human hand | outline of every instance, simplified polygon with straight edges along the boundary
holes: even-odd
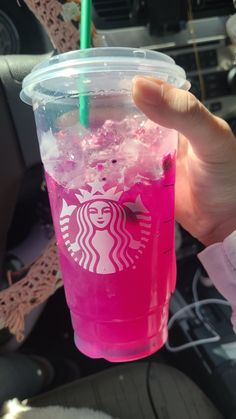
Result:
[[[175,129],[179,132],[179,144],[177,158],[176,199],[176,220],[191,234],[206,246],[221,241],[236,229],[236,140],[228,124],[223,120],[210,113],[191,93],[176,88],[154,78],[148,77],[135,77],[133,85],[133,98],[137,106],[153,121],[165,127]]]

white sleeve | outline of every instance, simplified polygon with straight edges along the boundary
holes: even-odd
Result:
[[[208,273],[210,278],[218,290],[229,302],[232,308],[232,315],[231,319],[233,326],[235,334],[236,332],[236,231],[234,231],[221,243],[216,243],[208,247],[203,251],[198,254],[198,257],[204,267]]]

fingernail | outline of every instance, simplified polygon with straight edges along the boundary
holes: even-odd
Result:
[[[155,81],[150,78],[146,77],[135,76],[133,80],[133,92],[134,98],[142,101],[150,105],[157,105],[161,99],[162,95],[163,87],[163,82],[156,80]]]

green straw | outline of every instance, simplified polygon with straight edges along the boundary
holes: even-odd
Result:
[[[84,49],[92,47],[91,46],[91,0],[81,0],[81,9],[80,30],[80,49]]]
[[[91,47],[91,14],[92,4],[91,0],[81,0],[81,8],[80,31],[80,49],[86,49]],[[87,96],[83,95],[80,98],[80,108],[79,110],[80,122],[83,126],[87,127],[89,124],[89,100]]]

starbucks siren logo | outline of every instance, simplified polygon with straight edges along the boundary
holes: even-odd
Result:
[[[135,263],[141,256],[149,240],[151,225],[151,217],[149,212],[143,205],[140,195],[136,198],[135,202],[127,202],[119,203],[119,198],[123,192],[118,192],[116,186],[104,191],[104,185],[98,182],[87,184],[91,191],[79,189],[80,194],[74,195],[81,205],[69,205],[64,198],[62,201],[62,209],[60,215],[60,228],[65,245],[69,253],[78,264],[85,269],[98,274],[108,274],[121,271],[131,266],[135,269]],[[139,233],[138,240],[133,237],[130,231],[130,227],[134,222],[138,225],[135,231]],[[132,222],[127,219],[127,211],[131,211],[134,221]],[[74,217],[74,227],[72,227],[71,217]],[[76,226],[76,236],[74,232]]]

